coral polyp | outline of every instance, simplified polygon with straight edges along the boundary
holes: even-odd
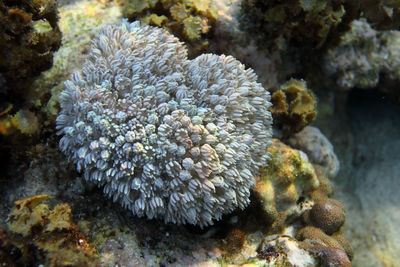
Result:
[[[233,57],[204,54],[192,60],[187,60],[187,50],[176,38],[165,30],[134,22],[105,27],[93,42],[90,54],[81,72],[75,73],[70,81],[66,81],[66,89],[61,95],[61,111],[57,119],[57,127],[63,136],[60,141],[60,148],[84,175],[85,179],[103,187],[106,195],[131,210],[136,215],[151,218],[162,218],[165,222],[184,223],[206,226],[237,208],[242,209],[248,206],[250,191],[259,168],[267,163],[271,132],[270,95],[257,81],[257,77],[251,69],[247,69]]]

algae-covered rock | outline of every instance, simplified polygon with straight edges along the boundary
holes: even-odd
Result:
[[[267,221],[273,224],[273,228],[280,228],[285,222],[286,218],[300,212],[297,205],[297,201],[302,197],[306,196],[313,190],[319,187],[319,181],[312,165],[308,160],[306,155],[302,152],[291,148],[274,138],[272,145],[268,148],[271,158],[268,166],[261,169],[261,174],[256,180],[254,191],[256,198],[260,201],[264,215]]]
[[[217,19],[217,11],[210,0],[122,0],[118,0],[121,6],[123,16],[128,18],[130,21],[139,20],[143,23],[164,28],[172,33],[187,45],[189,52],[189,56],[194,56],[206,51],[209,45],[209,38],[211,37],[213,28]]]
[[[50,68],[53,61],[53,53],[58,49],[61,44],[61,33],[57,24],[58,17],[57,8],[57,2],[54,0],[5,0],[0,2],[0,86],[1,102],[5,100],[17,103],[25,97],[30,86],[30,82],[40,74],[41,72]],[[35,27],[39,23],[46,24],[46,27]]]
[[[394,96],[400,100],[400,92],[398,89],[398,83],[400,79],[400,31],[377,31],[369,24],[364,20],[356,20],[351,25],[350,31],[343,35],[338,46],[330,48],[327,52],[324,58],[324,68],[326,73],[336,80],[336,84],[340,90],[347,91],[354,88],[369,89],[377,87],[379,90]]]
[[[288,236],[271,235],[273,236],[267,236],[260,245],[258,249],[258,254],[255,258],[250,259],[246,266],[283,266],[288,267],[303,266],[305,267],[318,266],[318,262],[312,254],[300,246],[300,242]]]
[[[349,19],[350,13],[346,13],[346,9],[351,1],[345,1],[325,0],[321,1],[309,0],[288,0],[284,1],[280,0],[265,1],[261,0],[244,0],[242,6],[242,14],[243,12],[242,26],[248,30],[259,35],[262,40],[269,46],[274,45],[279,47],[278,43],[280,39],[292,40],[296,42],[314,47],[320,47],[326,42],[329,37],[339,33],[346,24]]]
[[[22,200],[16,201],[14,209],[9,216],[8,223],[9,231],[16,235],[13,242],[25,253],[30,255],[46,266],[97,266],[97,253],[94,247],[89,243],[84,235],[79,232],[77,226],[71,221],[71,209],[68,204],[58,204],[51,210],[47,204],[40,203],[52,197],[46,195],[38,195]]]
[[[313,164],[317,164],[321,166],[329,177],[335,177],[340,169],[340,163],[334,151],[333,145],[330,142],[318,128],[311,126],[306,126],[303,130],[297,133],[292,136],[287,140],[289,144],[293,147],[302,151],[306,153],[308,157]]]
[[[281,85],[279,90],[274,92],[271,97],[272,107],[270,108],[274,121],[274,128],[278,130],[278,134],[287,137],[302,130],[302,129],[308,125],[315,119],[317,112],[317,99],[311,90],[307,88],[306,82],[302,80],[292,79]]]

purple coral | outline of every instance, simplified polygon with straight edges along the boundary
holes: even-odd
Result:
[[[173,36],[164,30],[135,22],[108,26],[102,29],[94,41],[88,58],[81,71],[74,74],[61,95],[61,111],[57,119],[57,128],[62,136],[59,147],[84,175],[85,179],[103,187],[105,194],[129,209],[136,215],[151,218],[163,218],[165,222],[196,224],[202,226],[209,225],[237,208],[243,209],[248,205],[250,192],[258,168],[266,164],[268,157],[266,150],[270,143],[271,125],[269,94],[256,80],[257,76],[233,57],[205,54],[188,61],[186,48]]]

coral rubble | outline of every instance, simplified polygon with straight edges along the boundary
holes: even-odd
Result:
[[[136,23],[106,26],[94,41],[89,57],[81,71],[74,74],[71,81],[66,81],[66,90],[61,93],[61,111],[57,119],[57,127],[63,136],[60,141],[60,148],[77,166],[78,171],[83,171],[85,179],[104,187],[105,194],[117,201],[137,215],[152,218],[163,218],[165,222],[198,224],[204,226],[237,208],[243,209],[249,202],[250,189],[254,183],[254,175],[258,172],[258,168],[267,164],[268,154],[266,150],[270,143],[272,117],[269,112],[269,93],[256,80],[257,76],[232,57],[204,54],[192,60],[187,59],[185,49],[179,41],[165,30]]]

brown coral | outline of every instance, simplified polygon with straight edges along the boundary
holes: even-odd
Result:
[[[274,120],[274,126],[284,138],[300,131],[314,120],[316,116],[317,99],[311,90],[307,88],[306,82],[302,80],[292,79],[280,86],[280,89],[276,91],[272,94],[271,101],[273,105],[270,109]]]
[[[217,12],[212,6],[210,0],[158,0],[154,1],[146,0],[119,0],[120,5],[123,6],[123,15],[131,21],[135,20],[139,20],[143,23],[164,28],[168,30],[181,40],[185,42],[188,47],[190,57],[197,55],[205,51],[208,47],[210,38],[212,34],[212,30],[217,18]]]
[[[227,235],[223,241],[224,245],[222,245],[226,248],[227,252],[231,254],[239,252],[243,247],[245,243],[247,235],[241,229],[234,227],[228,231]]]
[[[344,207],[342,203],[334,199],[324,199],[326,200],[321,200],[315,203],[311,209],[309,218],[311,224],[323,230],[326,234],[330,235],[339,231],[345,221],[345,211]]]
[[[299,230],[296,234],[296,240],[302,241],[301,246],[305,249],[320,256],[322,260],[323,266],[351,266],[350,261],[352,257],[353,253],[350,246],[348,242],[345,238],[340,235],[337,239],[324,233],[321,229],[314,227],[310,226],[306,226]]]

